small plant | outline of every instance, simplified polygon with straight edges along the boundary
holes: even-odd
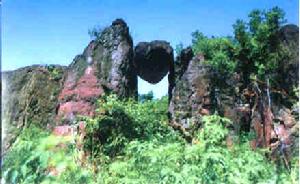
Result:
[[[99,114],[95,119],[86,118],[87,124],[87,135],[85,141],[85,148],[90,151],[96,156],[100,152],[113,157],[122,153],[125,146],[129,141],[136,139],[147,139],[165,129],[167,129],[166,120],[167,122],[167,97],[160,101],[144,101],[144,103],[138,103],[131,99],[127,101],[120,100],[114,95],[110,95],[99,100],[99,106],[98,110]]]
[[[94,27],[89,29],[88,32],[89,35],[92,40],[95,40],[99,38],[103,30],[103,28],[99,26],[94,26]]]
[[[63,72],[62,70],[52,65],[48,65],[47,67],[46,65],[46,69],[49,71],[51,79],[56,80],[60,80],[62,78]]]

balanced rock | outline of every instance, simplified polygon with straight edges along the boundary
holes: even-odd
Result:
[[[152,84],[155,84],[162,80],[170,70],[170,67],[173,63],[173,50],[169,43],[165,41],[161,41],[157,40],[156,41],[148,42],[141,42],[135,47],[134,52],[134,65],[136,69],[138,74],[142,79],[147,81]]]

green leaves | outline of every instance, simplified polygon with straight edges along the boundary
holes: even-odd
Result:
[[[237,46],[241,48],[235,50],[237,51],[236,55],[239,63],[239,67],[244,73],[248,73],[248,77],[252,74],[257,75],[259,79],[264,80],[266,75],[270,75],[271,74],[276,75],[279,66],[283,59],[287,57],[286,53],[284,57],[282,55],[284,51],[280,44],[278,32],[281,27],[285,21],[284,17],[284,13],[279,7],[275,7],[267,11],[253,10],[249,15],[249,21],[245,22],[241,20],[237,20],[233,27],[234,31],[235,38],[237,42]]]
[[[87,135],[85,141],[85,148],[95,154],[100,151],[107,155],[114,157],[123,153],[123,149],[130,140],[141,139],[145,140],[157,135],[158,134],[164,135],[163,131],[168,129],[166,122],[167,120],[167,112],[166,112],[168,104],[166,96],[160,100],[152,100],[154,101],[146,100],[141,103],[139,103],[131,99],[126,101],[120,100],[114,95],[110,95],[99,100],[99,107],[97,111],[102,113],[94,119],[87,119]]]
[[[83,166],[77,161],[79,157],[75,146],[60,147],[61,143],[68,144],[71,139],[62,139],[48,134],[37,128],[25,129],[20,136],[10,152],[4,159],[3,176],[7,183],[107,183],[237,183],[275,183],[292,182],[297,183],[298,179],[298,160],[293,160],[291,176],[286,170],[279,170],[266,159],[264,150],[252,151],[247,138],[241,139],[229,149],[226,144],[228,129],[232,122],[225,118],[215,115],[202,117],[203,127],[196,134],[194,143],[188,143],[176,132],[165,124],[167,100],[165,99],[145,102],[140,104],[131,100],[127,101],[118,100],[115,96],[110,96],[105,99],[100,99],[99,114],[95,119],[88,120],[86,145],[94,147],[87,147],[95,152],[90,155],[90,162]],[[59,172],[58,176],[49,175],[50,169]],[[98,133],[107,137],[100,142]],[[126,134],[128,129],[137,134]],[[93,171],[95,166],[99,173]],[[129,127],[122,127],[122,123]],[[126,120],[132,121],[130,124]],[[89,143],[89,139],[94,141]]]
[[[226,37],[213,37],[209,38],[202,33],[201,33],[197,31],[193,33],[192,32],[193,38],[193,49],[196,54],[203,54],[204,57],[206,61],[210,64],[217,75],[216,80],[220,80],[224,81],[224,80],[227,76],[232,74],[235,70],[236,64],[236,62],[233,57],[234,52],[235,48],[234,44],[231,39],[232,38]]]

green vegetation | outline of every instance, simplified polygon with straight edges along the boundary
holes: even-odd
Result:
[[[249,15],[249,21],[237,20],[233,26],[234,32],[234,38],[228,37],[214,37],[208,38],[198,31],[197,31],[192,34],[193,38],[193,48],[194,52],[203,54],[206,60],[222,76],[236,72],[243,73],[244,83],[249,85],[250,78],[257,78],[264,81],[267,79],[271,79],[271,84],[277,85],[276,81],[280,81],[278,73],[279,67],[283,65],[286,60],[290,57],[291,53],[281,44],[278,36],[279,30],[285,22],[284,13],[280,8],[275,7],[267,11],[253,10]]]
[[[52,135],[33,125],[32,125],[22,131],[21,135],[17,139],[9,153],[5,157],[3,165],[2,175],[6,182],[7,183],[22,183],[26,184],[31,183],[70,183],[73,179],[79,183],[80,181],[85,182],[89,181],[85,170],[75,163],[78,158],[78,150],[75,149],[74,141],[72,137],[59,137]],[[62,172],[57,178],[55,172],[59,173]]]
[[[232,137],[232,141],[240,141],[228,147],[228,128],[231,123],[228,119],[215,115],[203,117],[204,127],[197,132],[192,144],[185,141],[180,134],[167,125],[167,100],[165,96],[160,100],[146,101],[142,103],[138,103],[132,100],[127,101],[118,100],[116,96],[113,95],[100,99],[97,118],[91,119],[86,117],[86,136],[84,140],[84,151],[89,154],[88,160],[80,160],[80,154],[83,150],[77,148],[75,142],[76,136],[62,137],[57,137],[32,126],[24,130],[5,159],[3,167],[3,176],[8,183],[71,183],[118,183],[266,183],[283,182],[294,183],[298,181],[298,166],[294,165],[290,174],[284,169],[274,166],[265,156],[266,150],[253,151],[250,147],[247,138]],[[57,175],[53,174],[55,170]]]
[[[150,91],[146,94],[139,94],[138,97],[138,101],[141,102],[149,101],[153,100],[154,96],[153,91]]]
[[[216,73],[220,73],[219,74],[224,76],[232,74],[235,70],[236,60],[232,59],[234,54],[235,45],[234,44],[230,38],[222,38],[224,37],[216,38],[217,37],[208,38],[198,31],[192,33],[193,39],[192,41],[193,45],[193,49],[195,53],[202,53],[206,61],[215,69]]]
[[[230,128],[234,122],[217,115],[202,116],[203,127],[194,131],[192,142],[186,141],[183,136],[168,125],[168,98],[153,99],[153,93],[140,95],[138,101],[131,99],[121,100],[115,95],[104,96],[98,99],[96,114],[95,118],[79,117],[80,121],[85,121],[85,136],[83,140],[83,147],[78,146],[81,135],[75,135],[59,137],[49,133],[32,125],[24,129],[12,146],[11,150],[5,155],[2,170],[2,177],[8,183],[109,183],[113,184],[118,183],[206,183],[234,183],[238,184],[259,183],[299,183],[299,158],[292,159],[290,172],[279,161],[275,163],[268,158],[269,150],[260,149],[252,150],[249,144],[249,135],[237,136],[230,135]],[[193,49],[196,54],[202,54],[218,75],[217,80],[232,76],[235,71],[243,74],[244,83],[248,84],[251,78],[263,80],[272,79],[271,84],[275,86],[278,79],[276,73],[284,58],[289,57],[289,53],[280,43],[277,36],[278,31],[284,22],[284,13],[276,7],[268,11],[255,10],[250,13],[248,22],[238,20],[234,25],[234,38],[226,37],[208,37],[197,31],[193,33]],[[59,72],[54,68],[47,68],[54,78],[59,77]],[[90,31],[91,37],[98,38],[100,30],[96,28]],[[75,65],[82,65],[82,58],[77,58]],[[182,43],[176,49],[177,55],[182,49]],[[295,96],[299,95],[295,86]]]
[[[95,26],[91,28],[88,30],[88,34],[92,40],[95,40],[99,38],[103,30],[103,27],[98,25],[96,26]]]
[[[56,80],[60,80],[62,78],[63,74],[63,70],[59,68],[55,67],[57,66],[51,65],[47,65],[46,68],[49,72],[51,77],[51,79]]]

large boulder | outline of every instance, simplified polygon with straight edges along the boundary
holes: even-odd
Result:
[[[63,75],[66,67],[53,65],[47,66],[42,66],[36,65],[23,68],[13,71],[8,71],[2,73],[2,121],[3,135],[4,139],[3,148],[5,151],[11,144],[11,143],[20,132],[24,126],[27,126],[32,123],[45,128],[48,124],[52,124],[54,119],[57,103],[57,99],[62,86]]]
[[[173,50],[169,43],[165,41],[164,41],[154,40],[156,41],[148,42],[142,42],[138,43],[134,50],[134,65],[136,69],[139,76],[143,79],[147,81],[152,84],[155,84],[162,80],[166,75],[169,71],[173,63]]]
[[[95,44],[91,53],[92,60],[96,68],[96,72],[97,78],[101,80],[103,84],[114,92],[119,96],[124,98],[133,97],[137,97],[137,75],[133,65],[133,44],[132,39],[130,35],[128,25],[121,19],[117,19],[113,21],[111,26],[104,29],[101,34],[99,38],[95,40]]]

